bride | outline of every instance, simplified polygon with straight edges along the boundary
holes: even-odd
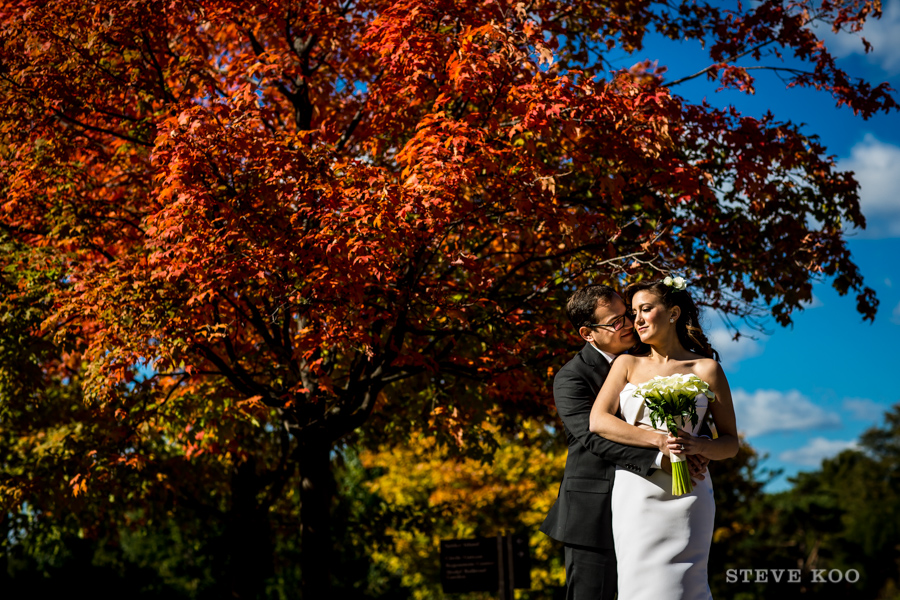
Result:
[[[626,306],[631,306],[635,329],[642,343],[636,354],[617,357],[593,406],[590,418],[590,430],[605,438],[624,444],[655,448],[668,455],[699,455],[715,460],[731,458],[737,453],[739,444],[731,395],[727,380],[699,323],[699,313],[682,279],[668,277],[663,281],[634,283],[625,290]],[[625,469],[617,469],[612,495],[613,534],[618,567],[618,599],[623,600],[711,599],[708,583],[707,564],[713,530],[715,508],[711,478],[696,481],[693,491],[681,496],[672,496],[672,476],[659,469],[646,477]],[[692,373],[707,383],[716,398],[711,403],[703,394],[697,397],[698,424],[674,437],[653,428],[642,400],[633,394],[637,386],[655,377]],[[718,434],[717,440],[696,436],[707,410],[711,411]],[[615,416],[620,411],[624,420]]]

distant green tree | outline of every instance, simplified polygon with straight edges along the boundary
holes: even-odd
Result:
[[[752,552],[762,515],[757,514],[757,509],[766,497],[762,489],[777,473],[765,468],[761,464],[764,460],[744,439],[737,455],[731,459],[712,463],[709,468],[712,476],[716,505],[715,529],[708,567],[710,588],[714,597],[732,597],[733,590],[726,580],[726,571],[745,565],[748,553]]]
[[[900,598],[900,499],[895,491],[900,488],[900,410],[899,404],[886,414],[884,423],[867,431],[861,438],[860,448],[847,450],[832,459],[826,459],[819,470],[801,473],[791,479],[794,487],[781,493],[760,496],[740,513],[742,527],[751,534],[735,543],[727,542],[719,546],[728,556],[726,569],[801,569],[800,583],[775,582],[769,574],[767,582],[759,582],[753,574],[746,583],[740,574],[737,582],[717,584],[721,596],[742,600],[800,596],[821,599],[872,598],[883,600]],[[852,569],[859,573],[858,582],[847,581],[848,573],[855,579]],[[718,575],[711,568],[711,578],[718,583]]]

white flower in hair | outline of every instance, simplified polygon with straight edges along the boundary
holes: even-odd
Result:
[[[674,287],[674,289],[678,291],[682,291],[686,289],[686,283],[683,277],[679,277],[672,278],[671,276],[667,276],[663,281],[664,284],[669,287]]]

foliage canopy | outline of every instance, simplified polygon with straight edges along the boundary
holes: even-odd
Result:
[[[492,437],[480,428],[485,419],[508,428],[521,417],[547,414],[548,375],[570,342],[559,312],[567,292],[581,283],[678,271],[691,277],[708,306],[733,317],[766,309],[783,325],[811,297],[812,281],[827,277],[840,293],[855,292],[862,317],[872,319],[878,302],[846,250],[844,231],[863,226],[853,174],[839,172],[816,137],[770,113],[759,119],[677,97],[661,69],[642,62],[627,70],[609,70],[607,56],[614,49],[637,53],[649,33],[705,42],[711,62],[700,74],[749,93],[755,83],[745,64],[790,56],[805,68],[779,67],[791,86],[816,87],[864,117],[898,108],[889,88],[854,79],[839,68],[810,25],[855,30],[881,10],[879,1],[763,2],[724,8],[717,2],[440,0],[217,1],[7,0],[0,7],[0,228],[15,251],[4,256],[5,307],[18,312],[16,348],[54,345],[6,380],[13,390],[37,366],[45,382],[76,383],[86,412],[71,432],[29,419],[52,400],[39,385],[24,395],[5,394],[3,429],[20,448],[50,443],[71,494],[77,498],[121,468],[132,469],[146,498],[165,489],[171,476],[150,478],[156,465],[202,464],[218,490],[227,478],[246,491],[248,511],[261,516],[294,484],[301,492],[305,575],[327,571],[327,511],[333,491],[329,454],[338,441],[351,441],[364,423],[386,439],[403,439],[421,429],[474,454],[489,451]],[[60,487],[34,483],[26,467],[3,465],[3,509],[44,506]],[[22,307],[34,296],[43,311],[39,324]]]

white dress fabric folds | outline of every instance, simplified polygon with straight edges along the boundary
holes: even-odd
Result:
[[[612,493],[613,532],[618,566],[618,600],[707,600],[711,598],[708,582],[707,566],[714,525],[715,506],[711,479],[708,472],[691,493],[680,496],[672,496],[672,476],[657,469],[648,478],[618,467]],[[620,411],[629,424],[652,426],[642,398],[634,396],[635,386],[629,382],[620,394]],[[696,436],[708,408],[708,398],[699,394],[697,401],[698,423],[689,431]]]

